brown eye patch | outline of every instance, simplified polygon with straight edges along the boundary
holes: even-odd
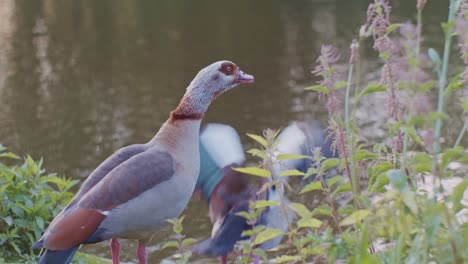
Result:
[[[232,63],[228,62],[225,62],[220,66],[219,71],[225,74],[226,75],[233,75],[237,67],[237,66]]]

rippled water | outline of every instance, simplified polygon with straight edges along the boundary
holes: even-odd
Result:
[[[184,1],[114,1],[2,0],[0,7],[0,142],[17,152],[43,158],[48,169],[73,178],[83,178],[103,160],[117,149],[128,144],[147,141],[155,134],[170,112],[177,104],[186,87],[198,70],[216,60],[227,59],[235,61],[242,69],[256,77],[255,85],[244,85],[220,97],[209,109],[204,122],[222,122],[234,125],[242,135],[248,132],[260,133],[263,128],[282,128],[292,120],[310,118],[326,121],[327,115],[325,108],[314,93],[304,92],[303,88],[316,81],[310,73],[321,45],[329,43],[338,46],[346,59],[350,42],[364,22],[368,1],[360,0],[318,1],[242,0],[226,2],[212,0]],[[424,33],[428,36],[424,43],[440,49],[442,38],[439,22],[446,17],[446,1],[430,1],[426,11]],[[209,236],[211,228],[204,203],[194,200],[185,213],[187,234],[199,238]],[[414,1],[394,1],[394,21],[413,20],[415,12]],[[379,73],[374,69],[377,63],[369,41],[363,55],[363,68],[367,79],[378,79]],[[149,258],[153,262],[170,255],[172,251],[154,251]],[[164,230],[153,239],[154,249],[169,235]],[[108,253],[101,246],[87,246],[86,250]],[[133,250],[126,250],[123,257],[130,261],[135,259]],[[450,134],[456,133],[461,126],[455,120]],[[246,145],[252,144],[243,135],[243,140]]]

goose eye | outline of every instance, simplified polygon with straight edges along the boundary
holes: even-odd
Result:
[[[233,75],[235,70],[235,65],[229,62],[225,62],[220,66],[219,71],[225,74],[226,75]]]

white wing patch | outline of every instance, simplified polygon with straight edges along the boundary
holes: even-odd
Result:
[[[206,150],[211,156],[219,167],[222,168],[233,163],[241,163],[245,161],[245,156],[243,148],[238,134],[235,129],[227,125],[214,123],[210,123],[205,127],[200,136],[201,143],[203,144]]]
[[[279,154],[303,154],[302,151],[303,146],[306,142],[307,138],[303,131],[297,126],[296,121],[283,130],[278,137],[279,143],[277,147],[277,151],[275,152],[275,156]],[[299,159],[292,159],[288,160],[284,160],[280,162],[275,162],[274,169],[277,174],[285,170],[293,169],[298,167],[298,165],[303,161]]]

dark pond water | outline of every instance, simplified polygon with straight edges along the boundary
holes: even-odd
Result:
[[[114,1],[2,0],[0,6],[0,142],[16,152],[44,158],[47,169],[70,177],[83,178],[105,158],[119,148],[128,144],[147,141],[154,135],[176,105],[188,84],[200,68],[216,60],[230,59],[257,78],[255,84],[238,88],[219,98],[211,107],[204,122],[223,122],[233,125],[243,135],[247,132],[259,133],[265,128],[281,128],[293,120],[311,118],[326,121],[327,111],[314,93],[303,92],[303,88],[314,83],[315,79],[310,73],[321,45],[330,43],[338,46],[346,59],[350,42],[364,22],[369,1],[359,0],[314,1],[242,0],[227,2],[211,0],[185,1]],[[426,11],[424,33],[428,36],[424,43],[440,49],[442,40],[439,24],[446,16],[446,1],[430,1]],[[204,204],[194,200],[185,212],[187,233],[191,236],[200,238],[209,236],[211,227]],[[394,1],[394,22],[414,19],[416,1]],[[374,69],[378,62],[369,42],[363,55],[365,79],[378,79],[379,73]],[[169,255],[172,251],[154,251],[150,257],[152,264]],[[164,230],[153,239],[154,250],[168,237]],[[123,257],[129,261],[135,260],[133,246],[127,247]],[[100,245],[85,249],[107,253]],[[453,127],[453,135],[462,126],[455,121]],[[252,144],[243,136],[246,146]]]

